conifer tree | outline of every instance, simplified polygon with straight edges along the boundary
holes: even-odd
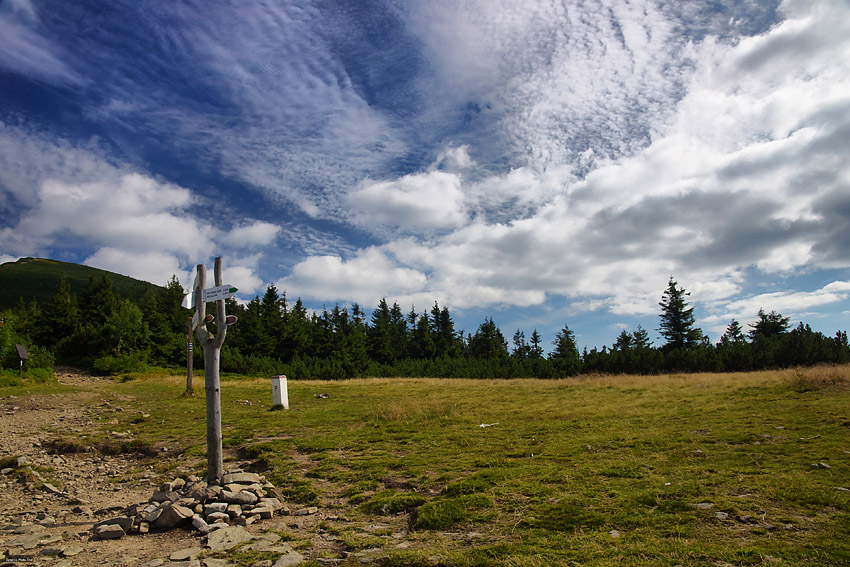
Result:
[[[662,309],[659,332],[667,341],[663,348],[666,351],[692,347],[700,344],[702,340],[702,331],[695,327],[695,319],[693,313],[693,307],[689,307],[685,298],[691,294],[678,286],[677,282],[671,277],[659,305]]]

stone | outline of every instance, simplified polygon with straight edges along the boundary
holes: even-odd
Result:
[[[62,557],[72,557],[77,555],[83,552],[84,548],[77,546],[66,546],[62,548]]]
[[[162,566],[165,562],[162,558],[157,558],[141,564],[139,567],[158,567]]]
[[[95,524],[92,528],[96,530],[102,526],[111,525],[119,525],[126,534],[130,531],[133,525],[134,521],[132,517],[124,516],[120,516],[100,521]]]
[[[163,483],[160,487],[159,490],[163,492],[175,492],[179,490],[184,487],[186,483],[184,479],[178,477],[171,481]]]
[[[72,513],[80,515],[91,516],[92,512],[90,508],[86,507],[77,506],[72,509]]]
[[[215,512],[226,512],[229,505],[225,502],[215,502],[207,505],[204,510],[205,514],[209,514]]]
[[[308,508],[303,508],[296,511],[294,515],[297,516],[302,516],[313,515],[317,513],[319,508],[315,507],[306,507]]]
[[[155,527],[163,529],[170,529],[188,521],[195,515],[191,509],[178,505],[167,505],[163,507],[162,513],[153,524]]]
[[[173,552],[168,558],[172,561],[184,561],[189,560],[196,559],[202,550],[202,548],[198,547],[192,547]]]
[[[245,549],[257,551],[267,551],[278,543],[281,538],[279,535],[271,533],[265,533],[255,537],[253,541],[249,545],[245,546]],[[278,552],[286,553],[292,550],[291,545],[284,543],[284,547]]]
[[[229,504],[234,504],[247,505],[254,504],[259,501],[257,495],[246,491],[234,492],[223,490],[220,496],[221,500]]]
[[[297,565],[304,561],[304,556],[297,552],[293,550],[283,555],[275,562],[273,567],[289,567]]]
[[[722,521],[725,521],[729,519],[729,514],[725,512],[719,511],[715,513],[715,519]]]
[[[700,502],[702,503],[698,503],[691,505],[695,508],[703,510],[708,510],[714,507],[714,503],[704,502]]]
[[[273,567],[273,562],[270,560],[262,560],[255,563],[254,563],[252,567]]]
[[[238,504],[228,504],[226,511],[232,520],[233,519],[241,516],[243,512],[242,507]]]
[[[119,524],[109,524],[101,526],[96,530],[95,534],[101,539],[117,539],[121,538],[126,534]]]
[[[208,529],[208,525],[203,516],[196,513],[192,519],[192,524],[195,529],[201,530]]]
[[[145,534],[149,533],[150,529],[150,525],[149,522],[143,521],[138,525],[138,530],[139,534]]]
[[[204,558],[203,561],[204,567],[232,567],[233,563],[226,559],[214,558]]]
[[[280,510],[284,505],[276,498],[260,498],[258,505],[271,508],[275,511]]]
[[[229,514],[225,512],[212,512],[205,517],[208,522],[229,522],[230,518]]]
[[[269,507],[256,507],[251,510],[251,515],[259,515],[261,519],[271,519],[274,514],[274,510]]]
[[[245,472],[236,472],[228,474],[224,474],[222,478],[222,483],[226,485],[235,483],[238,484],[251,484],[260,483],[261,479],[258,474]]]
[[[831,467],[831,466],[823,462],[818,462],[820,463],[813,463],[811,466],[812,469],[820,470],[824,470],[832,468]]]
[[[62,555],[63,551],[62,547],[44,547],[39,551],[39,555],[47,556],[52,557],[58,557]]]
[[[153,502],[169,502],[178,500],[180,497],[177,493],[169,491],[160,491],[162,490],[154,492],[150,500]]]
[[[207,537],[207,541],[206,546],[210,548],[213,552],[227,551],[240,544],[252,539],[252,535],[242,527],[238,526],[230,526],[211,532]]]
[[[47,492],[51,494],[57,495],[61,495],[64,494],[63,492],[50,483],[46,482],[45,481],[42,485],[42,489]]]

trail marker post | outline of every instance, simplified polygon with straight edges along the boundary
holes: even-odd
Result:
[[[194,289],[194,302],[195,314],[190,324],[194,326],[198,341],[202,345],[204,356],[207,430],[208,483],[220,485],[223,474],[222,435],[221,422],[220,361],[220,351],[226,336],[228,318],[225,311],[225,299],[232,297],[237,290],[231,286],[222,286],[222,258],[216,257],[214,267],[215,288],[206,289],[206,266],[202,264],[197,266],[197,277]],[[215,336],[207,328],[206,301],[216,302],[218,324]]]

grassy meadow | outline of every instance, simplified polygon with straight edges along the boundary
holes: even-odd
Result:
[[[316,505],[332,517],[318,528],[337,537],[349,551],[380,547],[387,553],[378,565],[470,565],[635,565],[850,565],[850,366],[740,374],[583,377],[558,381],[503,380],[374,379],[328,382],[289,381],[289,411],[271,411],[271,387],[269,379],[226,378],[221,388],[225,453],[231,461],[253,460],[294,507]],[[185,381],[179,376],[132,375],[106,387],[126,410],[103,418],[98,430],[76,444],[107,439],[109,430],[131,430],[137,448],[165,446],[182,453],[199,474],[205,469],[205,423],[203,378],[196,378],[196,398],[184,397]],[[383,527],[366,532],[355,527],[366,524]],[[310,539],[299,544],[309,553]]]

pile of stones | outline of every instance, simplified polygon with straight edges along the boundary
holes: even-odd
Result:
[[[211,485],[193,475],[163,483],[148,501],[128,506],[123,515],[110,518],[96,523],[92,529],[95,537],[102,539],[116,539],[128,534],[143,534],[153,530],[159,531],[191,526],[203,535],[231,525],[246,526],[262,519],[271,519],[275,514],[290,513],[275,495],[275,487],[258,474],[235,469],[227,471],[223,476],[221,485]]]

